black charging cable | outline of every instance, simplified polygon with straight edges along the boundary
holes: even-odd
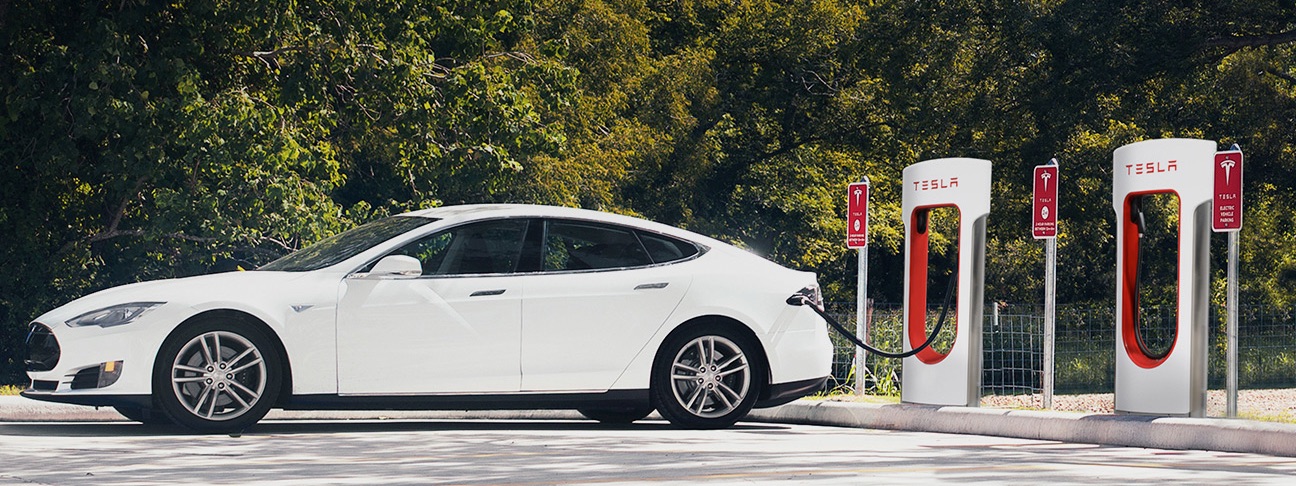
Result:
[[[860,340],[848,329],[818,306],[809,301],[809,297],[799,293],[787,298],[787,304],[798,306],[808,306],[850,342],[876,355],[887,358],[905,358],[913,356],[930,347],[939,334],[946,319],[947,313],[957,282],[958,272],[953,272],[944,297],[941,311],[937,323],[925,342],[909,351],[900,353],[887,352],[869,345]]]

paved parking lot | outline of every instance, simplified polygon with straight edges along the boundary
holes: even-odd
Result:
[[[657,482],[695,483],[812,482],[827,484],[894,483],[973,483],[1148,484],[1166,482],[1253,484],[1288,484],[1296,474],[1296,459],[1251,454],[1126,448],[977,436],[792,425],[744,423],[723,431],[684,431],[653,420],[615,428],[581,421],[423,420],[267,421],[237,437],[193,435],[174,429],[149,427],[127,423],[0,423],[0,484],[138,484],[171,483],[237,484],[591,484]]]

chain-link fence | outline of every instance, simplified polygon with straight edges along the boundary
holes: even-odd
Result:
[[[1040,393],[1042,384],[1043,356],[1043,306],[1009,305],[988,303],[984,309],[982,395],[1007,395]],[[1054,390],[1056,394],[1111,393],[1114,389],[1115,361],[1115,317],[1113,308],[1059,304],[1056,317]],[[1239,306],[1239,389],[1296,388],[1296,309],[1261,306]],[[869,344],[882,349],[899,351],[902,328],[902,307],[897,304],[872,304],[868,310]],[[1212,308],[1209,321],[1209,388],[1224,388],[1226,368],[1225,316],[1222,308]],[[901,361],[868,355],[864,385],[866,393],[882,395],[899,394]],[[1150,308],[1144,315],[1148,346],[1165,346],[1173,341],[1174,312]],[[833,369],[835,385],[841,391],[851,390],[854,384],[853,365],[855,347],[833,332],[836,351]],[[828,309],[839,321],[848,325],[855,322],[854,303],[829,303]],[[936,341],[937,350],[948,346],[953,334],[952,316]],[[934,308],[928,311],[928,329],[932,328],[939,309]]]

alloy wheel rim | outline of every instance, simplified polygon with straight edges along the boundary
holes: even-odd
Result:
[[[672,362],[671,377],[671,388],[677,403],[693,415],[704,418],[715,418],[725,416],[738,408],[745,399],[750,389],[751,369],[747,358],[738,345],[725,337],[709,335],[695,338],[679,350]]]
[[[193,415],[208,420],[219,421],[230,420],[245,414],[260,400],[265,389],[267,373],[264,360],[259,349],[243,336],[225,331],[211,331],[195,337],[183,346],[173,362],[171,377],[173,392],[183,406]]]

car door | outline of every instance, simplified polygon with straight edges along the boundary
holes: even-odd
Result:
[[[681,300],[692,279],[672,265],[657,265],[644,248],[636,231],[629,228],[577,221],[551,220],[546,222],[542,257],[543,271],[528,278],[523,307],[522,354],[522,390],[527,391],[602,391],[610,387],[670,315]]]
[[[361,271],[342,281],[337,330],[338,382],[339,394],[421,394],[519,391],[520,381],[520,340],[522,279],[515,273],[528,224],[526,219],[506,219],[473,223],[440,231],[410,243],[391,254],[416,257],[422,266],[422,275],[410,277],[370,276]]]

